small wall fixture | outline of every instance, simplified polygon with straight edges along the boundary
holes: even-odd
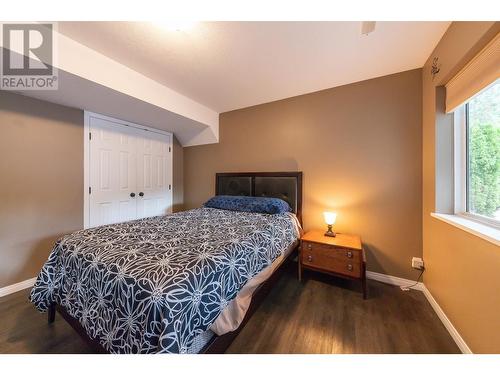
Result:
[[[371,33],[375,30],[376,22],[374,21],[365,21],[361,23],[361,34],[366,36],[367,35]]]
[[[433,61],[431,68],[431,73],[432,79],[433,81],[435,77],[440,71],[439,57],[435,57],[434,56]]]
[[[334,225],[336,220],[337,214],[333,212],[325,212],[323,213],[325,222],[327,225],[327,231],[325,232],[325,236],[334,237],[336,236],[336,233],[332,230],[332,226]]]

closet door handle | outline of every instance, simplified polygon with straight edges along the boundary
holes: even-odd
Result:
[[[130,197],[134,198],[135,197],[135,193],[133,191],[131,194],[130,192]]]
[[[143,197],[144,195],[143,191],[142,193],[141,191],[139,194],[140,197]]]

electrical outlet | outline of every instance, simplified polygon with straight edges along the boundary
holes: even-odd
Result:
[[[412,268],[418,269],[421,270],[424,268],[424,262],[422,258],[417,257],[413,257],[412,260]]]

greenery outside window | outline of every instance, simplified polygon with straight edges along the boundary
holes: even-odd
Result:
[[[498,80],[474,97],[463,106],[457,110],[459,123],[459,140],[456,154],[458,158],[458,165],[456,162],[456,183],[460,191],[456,191],[456,214],[465,215],[472,219],[500,228],[500,80]]]

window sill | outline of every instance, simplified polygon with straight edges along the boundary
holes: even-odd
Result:
[[[500,247],[500,230],[495,228],[461,216],[456,215],[435,213],[431,213],[431,216],[479,237],[496,245]]]

